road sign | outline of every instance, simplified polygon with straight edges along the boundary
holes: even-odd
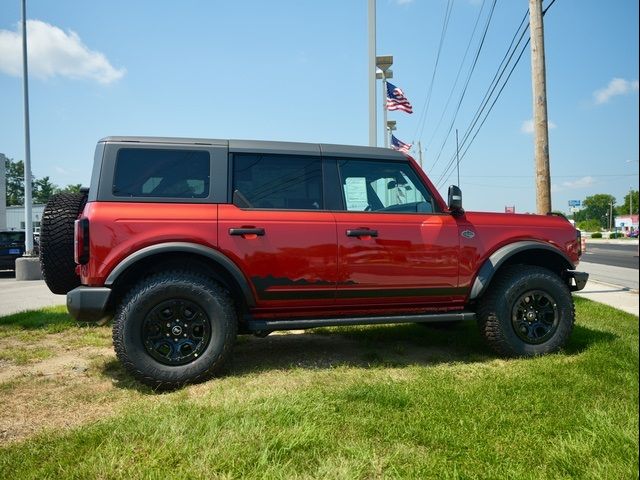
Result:
[[[581,206],[581,201],[579,200],[569,200],[568,205],[571,207],[577,207]]]
[[[576,213],[581,210],[577,207],[572,207],[574,206],[570,207],[571,214],[572,213]]]

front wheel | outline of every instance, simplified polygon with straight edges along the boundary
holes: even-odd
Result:
[[[232,301],[227,292],[219,285],[200,275],[181,271],[174,271],[151,276],[135,286],[119,307],[114,319],[113,328],[114,347],[118,358],[127,370],[143,383],[157,389],[171,389],[204,380],[220,372],[231,353],[237,331],[237,320]]]
[[[520,356],[529,357],[554,352],[563,347],[572,332],[575,316],[573,300],[568,287],[559,276],[545,268],[526,265],[515,265],[504,268],[479,304],[478,317],[480,331],[489,345],[499,354],[507,356]]]

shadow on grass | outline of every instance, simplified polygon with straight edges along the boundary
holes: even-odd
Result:
[[[151,394],[162,393],[164,392],[156,392],[151,388],[137,381],[133,376],[129,374],[118,360],[114,359],[105,362],[100,369],[101,373],[112,380],[114,387],[127,390],[133,390],[146,395]]]
[[[298,368],[313,370],[334,368],[338,366],[365,368],[391,367],[398,368],[418,365],[429,366],[450,363],[482,363],[500,358],[487,347],[478,332],[475,322],[463,322],[447,330],[415,324],[327,328],[311,330],[303,333],[289,333],[273,334],[265,338],[246,336],[239,337],[232,358],[223,376],[239,376],[273,370],[284,370]],[[572,336],[561,355],[576,355],[596,344],[612,341],[617,337],[613,334],[576,325]],[[145,394],[155,394],[154,390],[138,383],[115,359],[104,364],[102,373],[111,379],[116,387],[135,390]]]
[[[596,330],[579,325],[575,325],[569,341],[562,351],[568,355],[575,355],[581,353],[596,344],[609,343],[618,338],[618,336],[610,332]]]

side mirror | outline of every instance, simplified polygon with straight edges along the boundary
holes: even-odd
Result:
[[[448,190],[448,205],[450,210],[452,214],[456,216],[464,214],[464,211],[462,207],[462,193],[460,188],[455,185],[451,185]]]

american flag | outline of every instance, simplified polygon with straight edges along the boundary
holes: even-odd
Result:
[[[386,107],[388,111],[397,110],[401,110],[409,114],[413,113],[412,106],[406,97],[401,89],[390,83],[386,81],[387,94]]]
[[[391,148],[395,150],[397,150],[406,155],[408,155],[409,151],[412,146],[412,144],[408,144],[403,142],[398,139],[393,135],[391,135]]]

